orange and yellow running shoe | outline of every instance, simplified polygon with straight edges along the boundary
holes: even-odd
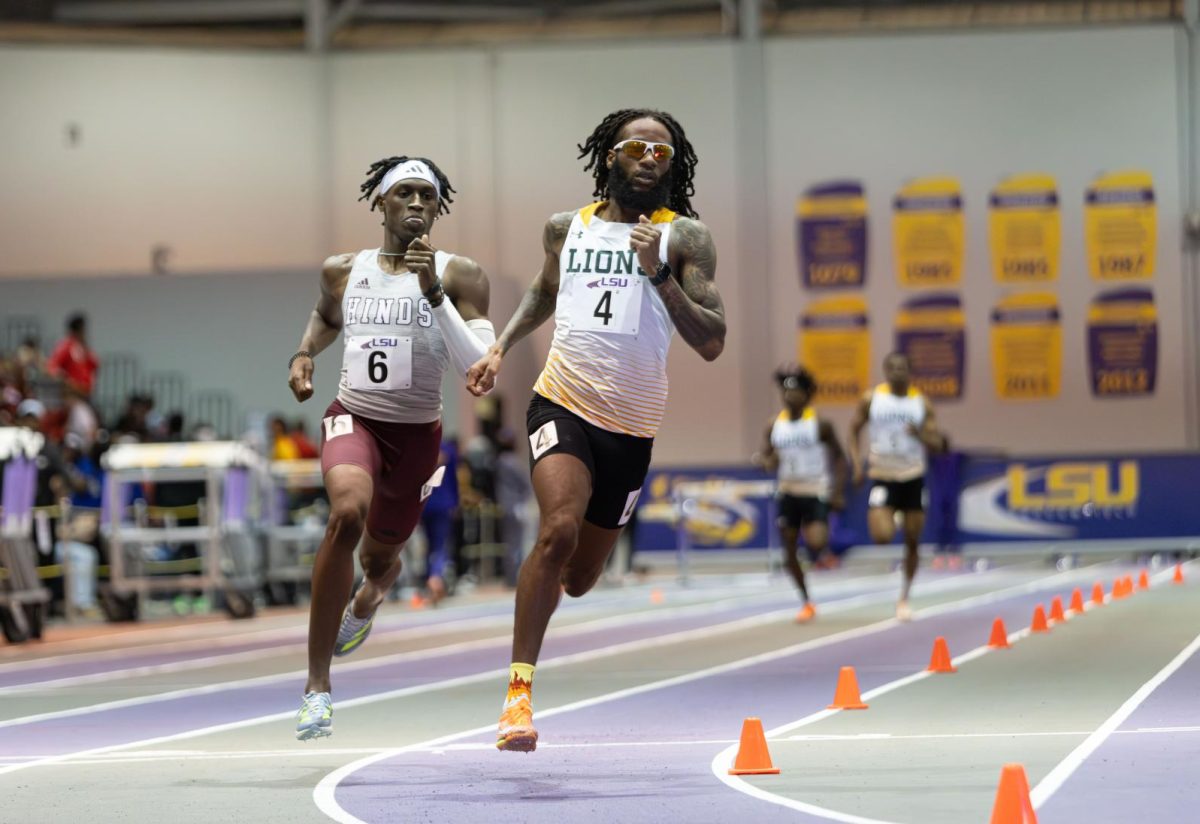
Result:
[[[538,734],[533,724],[533,713],[531,699],[531,683],[515,676],[510,681],[502,714],[499,721],[498,734],[496,745],[498,749],[507,751],[530,752],[536,749]]]
[[[815,607],[810,603],[806,603],[804,607],[797,614],[795,618],[795,623],[806,623],[815,618],[816,614]]]

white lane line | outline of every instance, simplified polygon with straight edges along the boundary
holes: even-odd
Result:
[[[889,619],[776,650],[674,677],[602,695],[538,712],[538,718],[555,715],[643,693],[666,688],[788,657],[820,647],[877,633],[898,626],[896,619]],[[314,801],[321,812],[341,824],[367,824],[343,809],[336,800],[336,788],[341,781],[358,770],[399,754],[433,748],[469,737],[495,731],[495,723],[380,753],[344,765],[323,778],[313,792]],[[1078,570],[1056,574],[992,592],[965,598],[914,612],[915,620],[971,608],[977,605],[1044,588],[1055,579],[1078,577]],[[858,824],[872,824],[863,818]]]
[[[542,669],[599,659],[629,652],[676,644],[685,641],[711,638],[715,634],[740,631],[750,627],[771,623],[793,614],[793,608],[787,609],[657,637],[622,643],[550,659],[539,664]],[[153,738],[41,758],[34,761],[0,767],[0,775],[35,766],[60,762],[74,758],[203,736],[294,717],[294,711],[285,711]],[[476,673],[338,702],[338,708],[353,707],[503,677],[499,669]],[[829,604],[824,611],[833,614],[876,602],[893,600],[894,594],[890,589],[885,593],[870,593],[853,596]],[[862,627],[832,636],[825,636],[788,648],[785,652],[820,646],[860,634]],[[962,588],[971,579],[948,579],[942,589]],[[895,618],[867,626],[879,629],[896,625]],[[964,599],[964,605],[980,596]],[[555,710],[538,713],[543,716]],[[1027,584],[1012,589],[1024,589]]]
[[[29,693],[40,694],[49,689],[93,683],[110,683],[116,679],[165,674],[301,652],[307,648],[307,641],[298,643],[116,670],[106,670],[80,675],[23,683],[0,688],[0,695]],[[576,627],[585,626],[597,629],[640,623],[649,618],[659,619],[713,611],[738,605],[787,599],[790,595],[779,590],[774,591],[744,594],[680,605],[607,616],[564,626],[559,632],[564,633]],[[505,634],[477,642],[508,642],[511,638],[511,615],[464,619],[460,622],[447,622],[426,626],[412,626],[402,630],[388,632],[385,637],[389,642],[417,638],[423,640],[478,628],[503,629]],[[856,588],[860,584],[872,584],[889,580],[890,574],[848,579],[837,586],[835,591]],[[378,656],[338,665],[339,671],[348,671],[388,660],[388,656]],[[447,645],[430,649],[434,655],[454,647]],[[394,655],[416,654],[419,650]]]
[[[22,670],[50,667],[60,663],[71,664],[77,659],[94,659],[98,662],[112,658],[126,658],[155,651],[178,652],[194,648],[206,650],[292,637],[299,639],[284,645],[153,665],[27,682],[0,688],[0,694],[101,681],[108,681],[114,678],[186,670],[213,663],[232,662],[258,657],[285,654],[306,649],[307,629],[306,625],[252,632],[218,638],[207,638],[165,642],[92,653],[78,653],[0,664],[0,675]],[[388,613],[378,618],[375,633],[392,641],[440,636],[477,628],[511,629],[511,603],[507,612],[428,623],[416,623],[411,613]],[[783,597],[783,588],[764,591],[760,587],[758,591],[708,599],[704,593],[672,592],[673,597],[684,597],[686,602],[665,609],[701,608],[708,604],[750,602]],[[641,606],[645,601],[644,593],[631,592],[627,598],[568,607],[570,613],[584,613],[578,617],[582,620],[589,614],[606,614],[615,605],[631,602]],[[862,583],[889,580],[887,573],[845,579],[834,584],[837,591]],[[643,612],[657,612],[652,606]],[[644,611],[625,614],[636,615]]]
[[[126,658],[131,654],[198,649],[208,650],[292,636],[305,640],[307,636],[307,610],[286,619],[264,618],[259,620],[274,622],[285,620],[295,622],[272,628],[231,633],[229,621],[223,618],[168,627],[149,626],[109,633],[91,638],[47,642],[42,645],[79,645],[92,646],[107,642],[118,645],[102,649],[89,649],[5,662],[0,649],[0,675],[79,661],[102,661]],[[391,632],[394,627],[434,634],[458,627],[511,624],[511,596],[501,596],[476,604],[449,607],[447,611],[462,611],[465,617],[460,621],[422,621],[410,611],[387,611],[379,618],[375,632]],[[628,601],[642,601],[646,592],[657,585],[648,583],[622,589],[616,597],[607,597],[597,601],[589,600],[586,605],[571,607],[572,611],[594,612]],[[688,598],[690,603],[698,603],[707,593],[704,588],[672,592],[672,596]],[[165,639],[142,644],[137,643],[142,636],[157,637]],[[727,588],[745,587],[747,582],[736,579]],[[493,612],[498,606],[507,607],[501,613]]]
[[[19,717],[0,721],[0,728],[25,725],[38,722],[166,701],[291,680],[302,680],[307,670],[291,671],[162,692]],[[664,619],[716,613],[725,610],[723,600],[682,607],[670,607],[659,610],[605,617],[551,630],[547,638],[562,639],[620,626],[646,624]],[[338,664],[335,673],[339,676],[348,672],[472,651],[510,642],[510,634],[370,658]],[[793,611],[793,605],[788,607],[729,622],[728,626],[736,629],[771,622]],[[700,630],[718,632],[722,624],[714,624]],[[886,596],[881,592],[867,592],[876,600],[881,600]],[[662,637],[686,640],[688,630],[682,635],[676,634]],[[945,579],[952,582],[969,581],[964,579]],[[770,601],[781,597],[777,595],[764,600]],[[341,702],[340,707],[351,703]]]
[[[717,754],[711,763],[711,769],[718,780],[738,791],[767,802],[797,810],[813,816],[847,824],[898,824],[893,822],[859,816],[834,810],[776,794],[754,786],[741,777],[728,775],[736,754],[736,744]],[[934,675],[928,671],[921,671],[885,684],[863,693],[861,697],[866,701]],[[777,738],[793,730],[827,718],[841,711],[828,709],[813,713],[797,721],[766,731],[765,735],[769,739]],[[951,660],[956,665],[978,658],[994,650],[985,644]],[[1008,639],[1010,644],[1031,634],[1028,627],[1009,634]],[[1160,579],[1165,581],[1171,572],[1166,570],[1150,580]],[[1193,644],[1200,642],[1199,636]]]
[[[1190,659],[1200,647],[1200,635],[1196,636],[1178,655],[1142,686],[1098,728],[1037,784],[1029,795],[1035,808],[1042,806],[1104,741],[1164,682]]]

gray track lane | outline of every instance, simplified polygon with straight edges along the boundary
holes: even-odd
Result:
[[[1045,635],[1027,638],[1012,647],[964,664],[956,674],[933,676],[873,700],[868,711],[841,713],[796,730],[799,740],[772,744],[782,775],[748,779],[757,788],[843,813],[888,821],[939,824],[988,820],[1002,763],[1024,763],[1032,787],[1037,783],[1200,632],[1200,600],[1182,588],[1161,587],[1079,617]],[[1091,804],[1095,816],[1046,820],[1126,823],[1141,819],[1140,805],[1119,806],[1114,793],[1110,804]],[[1182,758],[1188,738],[1169,739],[1159,736],[1148,745],[1171,748],[1168,759]],[[1137,785],[1137,774],[1120,774],[1118,785]],[[848,736],[892,736],[850,740]],[[814,740],[811,736],[839,736],[828,740]],[[1082,791],[1095,793],[1094,782]]]

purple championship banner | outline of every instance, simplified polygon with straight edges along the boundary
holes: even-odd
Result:
[[[797,202],[797,246],[802,287],[808,289],[855,288],[864,286],[867,269],[867,203],[861,182],[848,180],[819,184],[807,189]]]
[[[1087,328],[1089,369],[1092,394],[1100,399],[1153,395],[1156,383],[1158,355],[1158,327],[1153,295],[1149,288],[1128,288],[1106,292],[1097,296],[1089,307]]]

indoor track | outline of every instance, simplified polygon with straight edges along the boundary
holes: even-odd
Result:
[[[921,571],[914,590],[915,622],[901,625],[891,618],[899,577],[879,566],[813,575],[819,618],[806,626],[791,622],[798,602],[789,582],[759,574],[698,576],[688,588],[661,583],[602,590],[563,604],[552,623],[535,681],[535,714],[542,739],[535,754],[498,753],[492,745],[509,655],[512,595],[481,596],[443,609],[415,611],[389,604],[362,652],[334,665],[334,737],[312,742],[294,741],[294,717],[304,679],[306,615],[296,610],[243,622],[220,620],[163,627],[145,625],[92,637],[0,649],[0,820],[16,822],[310,822],[678,821],[701,822],[986,822],[1003,763],[1024,764],[1041,822],[1191,821],[1199,787],[1193,766],[1199,756],[1200,608],[1190,566],[1184,585],[1172,583],[1171,567],[1151,575],[1151,588],[1088,610],[1040,635],[1027,633],[1034,607],[1114,579],[1138,569],[1105,563],[1060,573],[1039,563],[960,573]],[[778,776],[729,777],[743,718],[761,717]],[[868,710],[827,712],[842,666],[854,666]],[[952,674],[924,674],[935,636],[945,637],[959,670]],[[1011,649],[988,650],[989,632],[999,616],[1010,632]]]

